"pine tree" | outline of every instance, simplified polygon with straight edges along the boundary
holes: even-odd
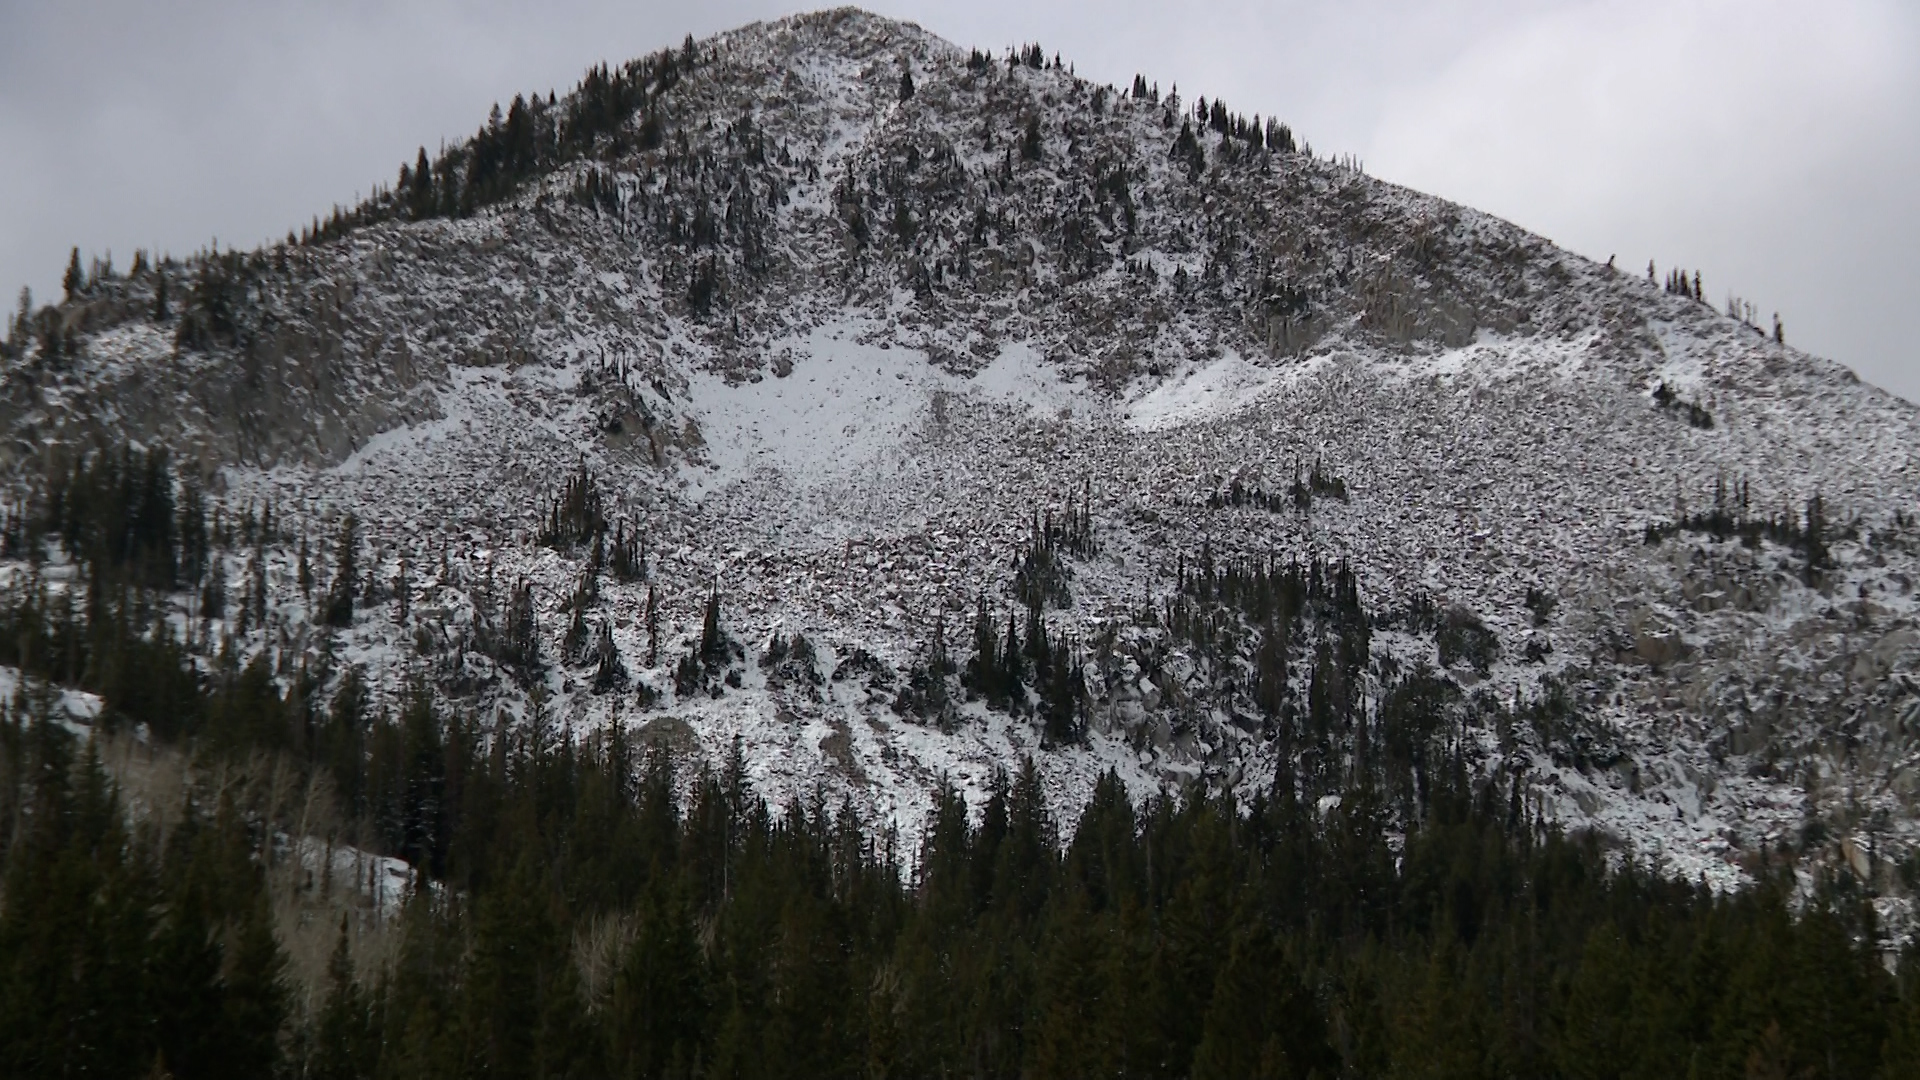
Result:
[[[463,988],[463,1024],[471,1035],[472,1073],[503,1076],[533,1076],[538,1049],[543,966],[566,958],[564,951],[556,956],[550,936],[551,925],[529,861],[523,860],[505,880],[478,901],[470,974]]]
[[[1258,924],[1237,933],[1212,993],[1201,1041],[1196,1049],[1192,1076],[1197,1080],[1231,1080],[1235,1078],[1287,1078],[1338,1075],[1340,1062],[1332,1050],[1319,1008],[1267,928]]]
[[[416,220],[432,216],[435,211],[435,176],[430,162],[422,145],[419,149],[412,175],[412,190],[408,193],[411,214]]]
[[[705,959],[691,917],[681,897],[665,895],[666,885],[657,885],[649,890],[640,910],[638,930],[622,958],[609,1004],[610,1063],[619,1075],[642,1077],[693,1075],[702,1056],[711,1005]]]
[[[9,340],[17,352],[23,349],[30,331],[32,316],[32,294],[30,288],[23,286],[18,295],[17,310],[9,329]]]
[[[227,586],[224,559],[216,557],[212,560],[211,571],[207,574],[200,598],[201,618],[205,620],[219,620],[224,618],[226,612]]]
[[[506,612],[497,658],[511,669],[524,681],[530,681],[541,667],[538,624],[531,583],[523,579],[513,591]]]
[[[710,671],[726,666],[730,658],[730,644],[721,625],[720,602],[717,587],[711,590],[704,612],[701,636],[698,647],[699,660]]]
[[[287,959],[275,938],[263,880],[257,872],[249,875],[259,886],[256,899],[229,932],[222,976],[225,1009],[221,1027],[224,1074],[235,1078],[275,1076],[281,1058],[280,1034],[289,1012],[289,997],[286,982]]]
[[[77,246],[72,249],[69,262],[63,276],[62,282],[67,301],[75,300],[85,289],[87,284]]]
[[[349,916],[343,914],[335,948],[328,962],[325,993],[315,1025],[308,1075],[315,1080],[360,1080],[373,1076],[378,1056],[378,1032],[368,998],[357,982],[350,952]]]
[[[650,586],[648,592],[645,618],[648,637],[648,667],[653,668],[658,666],[660,624],[657,603],[656,590]]]
[[[1022,159],[1032,162],[1040,161],[1043,155],[1043,142],[1038,118],[1036,114],[1028,118],[1020,145]]]
[[[323,619],[327,625],[342,628],[352,626],[354,611],[354,595],[358,577],[357,568],[357,517],[350,513],[343,520],[337,545],[335,571],[325,606]]]

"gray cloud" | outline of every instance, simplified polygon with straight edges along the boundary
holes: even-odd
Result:
[[[1790,341],[1851,365],[1869,380],[1920,400],[1920,356],[1903,324],[1905,305],[1920,289],[1920,205],[1908,194],[1920,157],[1920,15],[1900,0],[1683,0],[1387,2],[979,2],[963,5],[886,0],[873,9],[915,21],[965,47],[1039,41],[1090,77],[1121,84],[1135,73],[1290,122],[1317,150],[1358,154],[1376,175],[1480,207],[1593,257],[1701,269],[1716,302],[1731,291],[1786,319]],[[699,4],[338,1],[329,5],[202,0],[167,5],[9,0],[0,15],[0,288],[28,284],[43,298],[54,290],[70,245],[126,263],[135,246],[187,253],[212,241],[245,247],[275,237],[388,178],[415,147],[463,137],[513,92],[568,88],[591,62],[619,61],[698,35],[796,10],[787,4],[724,0]]]

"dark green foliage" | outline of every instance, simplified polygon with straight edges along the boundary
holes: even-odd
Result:
[[[1266,926],[1255,923],[1235,936],[1213,989],[1201,1041],[1196,1049],[1192,1076],[1197,1080],[1240,1078],[1284,1078],[1338,1075],[1341,1064],[1332,1047],[1324,1016],[1309,990]]]
[[[776,632],[770,637],[767,649],[759,659],[759,666],[766,671],[769,685],[773,687],[796,686],[819,686],[824,680],[817,666],[818,659],[814,645],[805,635],[798,633],[789,636]]]
[[[1206,163],[1205,150],[1199,138],[1195,134],[1189,121],[1183,121],[1180,131],[1171,149],[1171,156],[1177,161],[1183,162],[1188,166],[1190,177],[1197,178],[1205,171]]]
[[[202,351],[238,343],[243,335],[243,314],[248,308],[247,292],[256,271],[245,256],[234,252],[222,254],[210,253],[198,261],[188,301],[181,311],[175,335],[177,349]]]
[[[946,640],[944,616],[937,622],[925,655],[910,667],[904,684],[892,705],[897,714],[939,724],[944,730],[951,722],[955,713],[950,682],[959,670],[949,652]]]
[[[592,682],[593,692],[602,694],[626,688],[631,678],[613,637],[611,625],[604,620],[598,624],[589,657],[595,668]]]
[[[373,1075],[379,1058],[380,1034],[378,1005],[359,984],[349,950],[349,919],[343,915],[338,940],[328,965],[324,997],[313,1026],[312,1049],[308,1064],[312,1080],[360,1080]]]
[[[1653,391],[1652,398],[1656,405],[1663,410],[1684,417],[1690,426],[1709,431],[1715,426],[1712,414],[1696,401],[1682,400],[1677,393],[1663,381]]]
[[[704,259],[694,266],[688,288],[688,302],[691,309],[696,315],[706,315],[711,313],[720,294],[720,284],[719,269],[714,259]]]
[[[326,625],[344,628],[352,625],[354,613],[354,599],[359,579],[358,566],[358,521],[354,515],[348,514],[342,522],[336,545],[336,566],[322,614]]]
[[[1344,480],[1325,469],[1318,459],[1304,476],[1297,474],[1290,490],[1290,495],[1296,507],[1303,510],[1310,508],[1312,500],[1317,497],[1330,498],[1345,502],[1348,496]]]
[[[77,246],[72,249],[69,262],[63,276],[62,283],[66,298],[70,301],[76,298],[84,292],[87,286],[87,279],[83,270]]]
[[[1500,654],[1498,636],[1488,629],[1477,615],[1463,608],[1456,607],[1448,609],[1441,621],[1435,638],[1441,667],[1451,667],[1457,664],[1465,665],[1484,677],[1492,664]]]
[[[1028,605],[1023,636],[1016,611],[1009,611],[1004,639],[1000,638],[984,597],[980,598],[974,626],[975,655],[961,670],[961,683],[971,698],[983,698],[989,708],[1037,718],[1043,745],[1054,747],[1084,742],[1087,726],[1087,692],[1078,650],[1070,644],[1053,642],[1040,606]],[[933,700],[945,701],[944,675],[936,680],[934,671],[952,668],[951,661],[932,661],[910,673],[909,688],[895,704],[903,710],[935,708]],[[936,657],[944,657],[944,641],[939,641]]]
[[[0,662],[23,669],[26,688],[0,714],[0,1075],[150,1075],[158,1062],[175,1076],[1138,1076],[1901,1076],[1920,1054],[1914,960],[1894,979],[1879,961],[1873,913],[1857,891],[1829,881],[1800,905],[1790,877],[1754,861],[1755,885],[1727,897],[1610,858],[1597,838],[1554,832],[1496,762],[1469,758],[1467,730],[1537,732],[1563,768],[1608,768],[1610,752],[1563,686],[1507,711],[1424,667],[1383,681],[1374,699],[1357,695],[1371,625],[1350,568],[1317,560],[1219,559],[1207,548],[1180,566],[1163,627],[1200,660],[1253,657],[1238,674],[1294,766],[1241,801],[1196,789],[1137,802],[1113,773],[1058,821],[1038,762],[987,779],[972,801],[939,784],[909,878],[894,834],[814,793],[774,808],[752,793],[742,752],[688,777],[661,748],[639,754],[621,724],[580,740],[558,726],[539,690],[518,724],[445,711],[417,690],[397,715],[375,714],[360,672],[346,668],[325,707],[309,672],[279,683],[270,657],[218,660],[203,681],[135,588],[104,572],[151,562],[96,556],[87,603],[28,579],[0,598]],[[392,961],[356,972],[345,927],[310,1012],[297,1010],[271,926],[265,875],[276,828],[217,796],[187,807],[165,838],[129,823],[97,759],[51,720],[59,695],[44,679],[103,688],[110,723],[132,717],[217,755],[266,754],[328,778],[378,850],[407,859],[432,883],[408,900]],[[1047,744],[1084,738],[1086,662],[1037,604],[998,614],[980,599],[967,689],[1033,720]],[[695,693],[744,660],[715,590],[688,665]],[[940,624],[902,694],[908,711],[939,716],[952,664]],[[817,680],[813,646],[798,636],[770,641],[764,666]],[[1394,620],[1442,638],[1478,620],[1423,602]],[[618,926],[591,994],[578,960],[597,926]],[[531,642],[532,592],[521,584],[505,621]],[[196,531],[183,494],[169,516],[176,534]],[[175,573],[210,553],[174,540]],[[840,666],[870,676],[878,663],[852,654]],[[1828,534],[1817,504],[1806,531]],[[1442,650],[1473,663],[1473,643]]]
[[[1083,496],[1082,506],[1070,507],[1058,518],[1049,510],[1043,518],[1037,514],[1031,522],[1028,540],[1015,557],[1011,592],[1014,599],[1029,608],[1051,607],[1068,608],[1072,603],[1069,585],[1073,572],[1065,557],[1069,555],[1082,559],[1093,558],[1099,551],[1093,535],[1090,511],[1090,496]]]
[[[1529,585],[1525,597],[1525,605],[1531,614],[1533,625],[1539,627],[1549,625],[1558,604],[1557,595]]]
[[[645,545],[637,531],[629,532],[627,524],[623,521],[607,546],[606,564],[618,581],[628,583],[645,580],[650,576]]]
[[[8,903],[0,912],[0,1049],[10,1074],[143,1074],[161,1054],[175,1075],[268,1076],[283,1045],[301,1046],[300,1073],[316,1077],[487,1075],[1106,1075],[1291,1077],[1393,1074],[1603,1076],[1888,1075],[1911,1059],[1915,1009],[1873,954],[1865,909],[1834,894],[1793,915],[1782,878],[1728,898],[1607,863],[1598,844],[1537,828],[1505,785],[1476,780],[1435,742],[1411,738],[1371,767],[1427,777],[1413,814],[1393,817],[1360,781],[1330,810],[1298,799],[1287,781],[1241,805],[1197,795],[1134,805],[1116,776],[1101,779],[1063,849],[1036,765],[994,778],[974,815],[949,787],[937,793],[913,880],[850,810],[807,800],[778,813],[749,794],[740,756],[683,784],[665,756],[637,762],[620,729],[578,745],[536,722],[492,745],[418,699],[391,732],[395,755],[374,748],[363,767],[394,847],[460,895],[417,893],[402,918],[398,959],[378,972],[355,973],[343,931],[313,1016],[290,1013],[251,833],[229,805],[190,818],[161,849],[128,838],[105,778],[57,726],[30,718],[0,726],[0,789],[30,827],[7,829]],[[600,998],[588,1001],[575,962],[574,929],[613,913],[628,920]],[[1447,703],[1412,691],[1382,707],[1412,731],[1441,729]]]
[[[1748,548],[1759,548],[1763,540],[1781,544],[1797,552],[1804,561],[1804,569],[1809,576],[1833,566],[1829,544],[1834,540],[1858,538],[1857,522],[1837,530],[1826,520],[1823,497],[1817,492],[1807,500],[1803,514],[1796,515],[1789,506],[1777,515],[1754,515],[1746,483],[1738,482],[1729,490],[1724,480],[1716,482],[1712,508],[1682,516],[1676,521],[1648,525],[1643,533],[1646,544],[1656,545],[1683,532],[1704,534],[1722,542],[1737,538]]]
[[[570,549],[593,542],[607,532],[609,525],[604,509],[603,501],[591,472],[583,464],[575,475],[569,478],[551,505],[538,535],[538,542],[546,546],[562,549]]]
[[[106,583],[171,591],[179,583],[182,557],[187,561],[187,580],[197,582],[209,542],[197,491],[190,490],[182,513],[176,514],[176,483],[167,453],[123,447],[117,452],[104,450],[76,456],[66,468],[56,465],[48,470],[44,499],[35,532],[58,539],[72,557],[88,565],[90,573]]]
[[[721,666],[727,662],[734,646],[722,627],[719,593],[717,589],[711,592],[704,610],[701,636],[698,646],[698,655],[701,662],[709,668]]]
[[[251,837],[229,802],[210,819],[192,806],[164,845],[128,832],[118,800],[90,744],[76,762],[73,738],[39,711],[0,722],[0,744],[10,804],[21,808],[26,827],[15,830],[6,847],[6,903],[0,910],[0,1076],[145,1075],[158,1059],[179,1075],[238,1078],[271,1075],[280,1063],[280,1037],[289,1015],[283,956],[271,934],[264,877],[251,858]]]
[[[32,296],[30,288],[23,287],[19,293],[17,311],[8,317],[7,335],[4,343],[0,343],[0,359],[14,360],[26,356],[33,333],[32,312]]]
[[[675,689],[678,696],[685,698],[704,691],[710,696],[717,697],[723,693],[722,684],[737,687],[741,685],[738,666],[745,658],[745,648],[729,634],[723,622],[720,593],[716,589],[711,591],[704,610],[701,635],[689,653],[680,660],[675,669]]]
[[[539,646],[539,630],[530,581],[521,580],[511,594],[500,629],[493,643],[493,656],[524,682],[530,681],[541,671],[542,663]]]
[[[568,629],[563,638],[562,655],[565,662],[571,665],[578,665],[587,662],[590,630],[587,619],[588,610],[598,601],[597,577],[590,566],[580,579],[573,594],[568,603],[568,609],[571,615]]]
[[[1281,563],[1277,558],[1217,561],[1209,545],[1195,561],[1179,560],[1175,596],[1167,601],[1161,620],[1174,637],[1187,643],[1228,709],[1256,712],[1266,729],[1312,761],[1331,759],[1336,729],[1346,728],[1359,702],[1360,679],[1370,656],[1370,619],[1360,603],[1357,578],[1348,566],[1320,561]]]
[[[1223,489],[1218,489],[1208,497],[1208,506],[1212,509],[1249,506],[1275,512],[1289,508],[1304,512],[1311,509],[1314,498],[1329,498],[1344,502],[1348,497],[1346,483],[1317,460],[1305,474],[1298,473],[1285,493],[1271,493],[1256,484],[1249,484],[1238,476]]]
[[[1665,291],[1670,294],[1685,297],[1704,303],[1701,274],[1696,270],[1690,277],[1684,270],[1670,269],[1665,281]]]
[[[609,1064],[618,1076],[693,1076],[702,1062],[714,1005],[708,983],[707,962],[690,909],[683,895],[668,894],[665,884],[649,889],[639,911],[637,932],[621,959],[608,1006]]]

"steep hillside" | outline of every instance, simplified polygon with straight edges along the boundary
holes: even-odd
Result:
[[[719,758],[740,738],[753,781],[776,800],[823,791],[914,832],[941,775],[978,800],[994,770],[1036,753],[1052,800],[1075,807],[1108,769],[1135,790],[1291,783],[1324,800],[1365,782],[1417,801],[1422,755],[1435,750],[1522,781],[1532,814],[1601,827],[1659,866],[1726,884],[1763,848],[1847,867],[1890,898],[1905,894],[1915,836],[1919,533],[1912,517],[1920,411],[1646,276],[1594,265],[1514,226],[1312,156],[1283,125],[1154,88],[1092,86],[1042,51],[971,55],[910,26],[847,9],[761,24],[591,76],[573,96],[517,102],[463,147],[411,164],[394,188],[276,248],[83,276],[66,302],[24,321],[0,384],[0,420],[26,538],[48,522],[39,477],[92,447],[163,446],[245,538],[214,533],[210,569],[246,599],[205,618],[206,578],[178,581],[168,617],[209,668],[259,655],[317,712],[355,668],[389,709],[415,684],[482,723],[629,726],[649,741]],[[334,570],[348,514],[358,555],[347,590]],[[84,587],[57,554],[41,575],[56,592]]]

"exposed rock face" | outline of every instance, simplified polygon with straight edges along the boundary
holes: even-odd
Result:
[[[750,27],[627,70],[645,92],[623,127],[465,215],[413,217],[398,198],[342,237],[167,269],[173,311],[156,320],[158,275],[100,282],[60,311],[71,354],[17,356],[0,384],[5,459],[24,479],[56,448],[132,439],[197,464],[233,508],[272,500],[292,537],[358,514],[379,582],[410,566],[408,615],[376,607],[333,643],[388,695],[418,675],[467,708],[524,713],[528,694],[482,647],[513,581],[532,582],[554,710],[577,727],[643,720],[646,739],[716,754],[743,737],[756,781],[777,797],[825,785],[911,827],[939,775],[975,789],[993,766],[1039,752],[1056,799],[1074,801],[1109,767],[1137,786],[1267,783],[1310,758],[1281,730],[1314,710],[1310,675],[1352,635],[1323,620],[1288,640],[1285,693],[1262,703],[1258,627],[1232,613],[1224,640],[1175,632],[1172,600],[1203,557],[1350,568],[1366,612],[1368,648],[1329,704],[1355,731],[1377,720],[1387,689],[1425,664],[1482,712],[1563,700],[1574,719],[1471,728],[1461,739],[1479,764],[1526,776],[1542,813],[1603,826],[1684,872],[1733,880],[1738,851],[1792,837],[1814,813],[1893,852],[1915,835],[1919,532],[1912,522],[1920,411],[1698,303],[1582,260],[1510,225],[1285,148],[1276,128],[1209,130],[1189,103],[1090,85],[1055,67],[971,57],[911,26],[840,10]],[[991,710],[953,678],[913,683],[940,639],[960,666],[981,597],[1004,636],[1021,556],[1047,516],[1085,515],[1093,541],[1060,558],[1065,599],[1043,605],[1042,628],[1072,654],[1088,737],[1061,743],[1033,717]],[[636,687],[616,693],[558,660],[586,550],[535,542],[552,494],[584,463],[617,521],[646,538],[646,578],[604,582],[581,626],[614,642]],[[289,542],[265,551],[273,620],[238,645],[286,657],[317,648]],[[1818,494],[1830,537],[1820,566],[1786,532],[1747,539],[1674,525],[1707,511],[1801,523]],[[714,587],[746,658],[676,679]],[[756,660],[797,631],[818,648],[818,665]],[[530,113],[558,119],[575,98]]]

